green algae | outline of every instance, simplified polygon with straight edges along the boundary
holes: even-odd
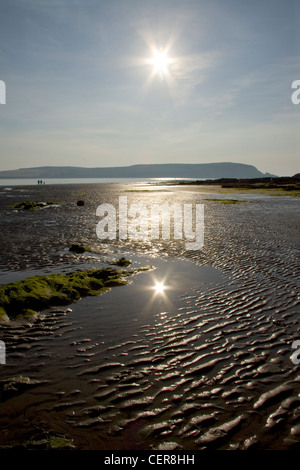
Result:
[[[248,201],[235,199],[216,198],[208,198],[203,200],[209,201],[220,202],[218,203],[225,204],[233,204],[244,203]]]
[[[127,267],[131,265],[132,263],[131,261],[123,257],[120,258],[120,259],[116,261],[111,263],[113,265],[115,265],[121,267]]]
[[[28,318],[49,307],[60,305],[67,305],[77,301],[81,298],[87,296],[94,296],[102,294],[114,286],[120,286],[129,283],[124,277],[137,273],[140,269],[130,271],[112,268],[103,268],[84,271],[77,271],[65,274],[36,275],[23,280],[0,286],[0,321],[17,319]]]
[[[56,436],[50,436],[48,439],[48,444],[51,450],[52,449],[71,449],[75,447],[73,443],[73,440],[69,438],[66,436],[58,435],[54,435]]]
[[[45,431],[41,431],[40,434],[36,433],[32,438],[23,442],[22,443],[20,448],[23,448],[27,450],[68,450],[75,449],[74,440],[66,436],[61,434],[57,434],[52,431],[49,432]]]
[[[91,248],[87,246],[85,246],[78,244],[75,243],[74,245],[73,243],[69,249],[69,251],[74,252],[80,254],[89,251],[91,251]]]
[[[23,202],[22,202],[14,204],[13,208],[15,209],[22,210],[27,210],[31,211],[35,210],[48,206],[58,204],[51,201],[43,202],[25,201]]]

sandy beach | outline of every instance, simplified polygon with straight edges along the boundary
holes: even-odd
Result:
[[[188,187],[125,183],[121,184],[53,185],[18,187],[0,187],[1,237],[0,252],[0,284],[7,284],[36,274],[65,273],[74,270],[106,267],[121,256],[131,260],[133,268],[148,267],[152,268],[132,276],[128,285],[112,288],[108,293],[95,297],[86,297],[69,306],[45,309],[35,320],[16,320],[0,323],[0,339],[6,344],[6,364],[0,364],[0,447],[44,449],[62,447],[79,449],[116,450],[287,449],[300,449],[300,367],[291,359],[293,342],[300,339],[299,316],[299,197],[271,196],[253,192],[226,194],[202,187]],[[96,208],[103,203],[115,204],[120,195],[126,195],[130,202],[149,204],[168,202],[184,204],[203,203],[205,215],[204,247],[200,250],[187,251],[183,240],[98,240],[96,233]],[[51,205],[31,211],[14,209],[14,205],[23,201],[51,201]],[[69,248],[74,242],[90,247],[90,251],[80,254],[70,252]],[[156,281],[164,281],[166,288],[161,295],[154,291]]]

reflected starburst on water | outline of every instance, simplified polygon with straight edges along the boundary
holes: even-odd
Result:
[[[154,287],[155,290],[157,294],[163,294],[165,289],[165,287],[163,283],[161,282],[157,282]]]
[[[149,312],[153,313],[157,308],[161,312],[166,310],[170,311],[173,307],[172,296],[172,290],[174,293],[174,288],[170,279],[168,279],[168,274],[163,278],[158,279],[154,274],[152,274],[150,283],[145,287],[145,303],[143,311],[144,314],[149,314]]]
[[[176,285],[174,285],[174,280],[172,280],[172,273],[168,272],[161,276],[157,276],[154,271],[149,273],[149,276],[146,280],[144,285],[140,287],[140,293],[143,297],[144,301],[143,307],[140,315],[147,317],[149,315],[153,316],[154,313],[159,311],[160,313],[168,311],[171,311],[174,307],[172,298],[174,293],[176,290]]]

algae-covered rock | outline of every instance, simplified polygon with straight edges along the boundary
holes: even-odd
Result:
[[[221,204],[236,204],[248,202],[246,200],[222,198],[206,198],[205,201],[208,201],[217,202]]]
[[[0,286],[0,312],[2,319],[6,316],[10,319],[15,319],[21,316],[26,317],[31,316],[42,310],[52,306],[63,305],[67,305],[80,299],[81,297],[98,295],[107,291],[110,287],[122,285],[127,283],[124,277],[133,274],[137,271],[128,271],[112,268],[103,268],[84,271],[77,271],[65,274],[36,275],[20,281]]]
[[[44,202],[24,201],[25,202],[16,203],[13,207],[14,209],[23,210],[31,210],[29,211],[35,210],[52,205],[57,204],[51,201]]]
[[[39,434],[37,434],[30,439],[22,443],[22,447],[27,450],[70,450],[75,448],[73,440],[66,436],[61,434],[57,434],[53,432],[42,432]]]
[[[74,243],[76,244],[72,244],[69,250],[69,251],[80,254],[83,253],[88,252],[86,251],[91,251],[90,247],[81,245]]]
[[[9,320],[9,319],[6,312],[3,307],[0,307],[0,322],[4,322],[8,320]]]
[[[131,261],[123,257],[118,260],[111,263],[113,265],[115,265],[121,267],[127,267],[131,265],[132,263]]]

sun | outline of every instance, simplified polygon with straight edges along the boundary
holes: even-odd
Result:
[[[178,88],[176,81],[179,66],[181,58],[173,55],[174,51],[173,44],[176,38],[172,35],[163,43],[157,43],[153,38],[152,34],[144,32],[140,34],[148,47],[148,52],[147,56],[141,57],[134,59],[134,64],[145,66],[145,71],[147,74],[144,83],[141,88],[141,92],[146,95],[149,91],[152,85],[157,86],[159,81],[161,86],[160,89],[165,91],[172,100],[176,99]]]
[[[169,68],[168,67],[171,62],[172,62],[171,58],[168,57],[168,53],[167,49],[161,49],[153,48],[152,50],[153,56],[149,61],[153,66],[154,67],[153,72],[158,75],[162,78],[166,76],[169,72]]]
[[[162,49],[158,50],[159,49],[154,49],[153,52],[153,57],[151,61],[154,67],[154,72],[160,74],[158,75],[164,76],[168,71],[168,65],[170,62],[170,60],[167,55],[167,51]]]

